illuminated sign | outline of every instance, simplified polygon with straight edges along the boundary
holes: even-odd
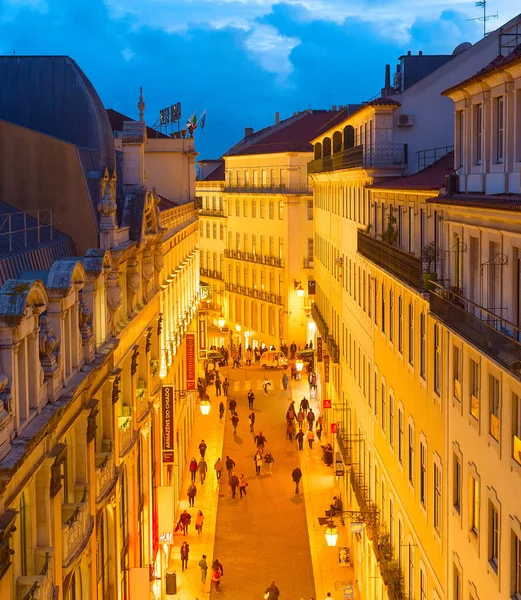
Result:
[[[191,333],[186,333],[186,369],[187,389],[192,390],[196,390],[195,382],[196,378],[195,359],[195,334]]]
[[[325,383],[329,383],[330,379],[330,359],[329,355],[326,354],[324,357],[324,381]]]
[[[162,402],[162,414],[163,436],[163,463],[174,463],[174,442],[173,437],[174,415],[174,393],[172,385],[163,385],[161,394]]]
[[[332,403],[331,399],[323,399],[323,408],[330,408],[332,407]]]
[[[317,347],[316,351],[317,359],[318,363],[323,361],[323,341],[321,337],[317,337]]]

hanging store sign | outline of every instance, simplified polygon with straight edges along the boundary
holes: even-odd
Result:
[[[207,336],[207,319],[205,313],[200,313],[197,321],[198,343],[199,359],[207,359],[207,353],[208,349],[207,345],[208,343]]]
[[[363,523],[359,522],[352,522],[350,525],[350,529],[351,533],[356,533],[361,534],[363,530]]]
[[[174,424],[174,389],[172,385],[164,385],[161,392],[162,408],[162,420],[163,442],[162,449],[163,459],[163,463],[174,463],[174,440],[173,436]]]
[[[195,390],[196,371],[195,364],[195,334],[191,333],[187,333],[186,336],[186,368],[187,390]]]
[[[329,383],[330,379],[330,359],[329,355],[326,354],[324,357],[324,381],[325,383]]]
[[[335,434],[337,433],[337,429],[338,427],[337,423],[331,423],[331,433]]]
[[[330,408],[332,407],[332,403],[331,399],[323,399],[323,408]]]
[[[317,359],[318,363],[323,361],[323,342],[322,337],[317,337],[317,347],[316,351]]]

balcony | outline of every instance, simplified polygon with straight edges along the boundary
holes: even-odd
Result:
[[[264,290],[260,290],[244,286],[237,284],[225,283],[225,287],[226,291],[227,291],[243,295],[260,300],[268,302],[279,305],[283,306],[283,300],[282,296]]]
[[[119,416],[118,419],[118,425],[120,448],[120,456],[122,457],[127,454],[132,446],[134,439],[134,430],[132,424],[132,416]]]
[[[313,269],[314,265],[313,259],[305,258],[303,260],[303,268],[306,269]]]
[[[271,255],[267,255],[236,250],[225,249],[224,253],[225,257],[233,259],[251,262],[268,266],[279,267],[284,268],[284,259]]]
[[[37,547],[36,552],[36,561],[38,565],[43,559],[43,564],[38,575],[32,576],[21,576],[17,578],[17,598],[20,600],[53,600],[56,592],[57,595],[57,590],[53,583],[53,577],[52,558],[50,552],[46,551],[44,556]]]
[[[308,174],[358,168],[391,168],[400,169],[405,167],[407,163],[407,152],[405,144],[384,142],[385,143],[377,143],[370,146],[359,145],[333,154],[325,157],[314,160],[308,163]]]
[[[255,194],[311,194],[312,190],[307,183],[284,183],[262,184],[226,184],[224,190],[225,192],[230,193]]]
[[[139,380],[138,386],[136,390],[136,419],[138,423],[142,421],[148,414],[150,407],[150,405],[146,387],[146,382],[143,380]]]
[[[337,432],[336,437],[338,449],[342,457],[343,462],[345,466],[350,466],[352,463],[352,445],[346,432],[344,428],[340,426],[337,426]]]
[[[214,217],[226,217],[225,213],[224,208],[215,209],[211,208],[201,208],[198,212],[199,216]]]
[[[68,568],[86,546],[93,528],[93,518],[89,512],[87,500],[87,487],[85,487],[83,495],[80,502],[64,504],[62,508],[62,546],[63,568]]]
[[[521,342],[521,330],[516,326],[492,313],[453,291],[433,282],[434,290],[430,292],[430,311],[439,319],[465,339],[476,346],[494,360],[512,372],[517,377],[521,377]]]
[[[96,502],[101,502],[108,494],[111,491],[116,479],[117,471],[114,462],[114,457],[112,452],[102,452],[100,453],[96,453],[95,458],[96,490]]]
[[[399,249],[376,238],[370,236],[358,229],[357,233],[358,253],[379,267],[387,271],[408,285],[420,292],[423,292],[422,265],[420,258]]]
[[[205,268],[201,267],[200,270],[200,274],[201,276],[219,280],[223,280],[223,276],[221,272],[220,271],[212,270]]]
[[[327,324],[316,303],[312,303],[311,308],[311,315],[317,326],[322,338],[327,341],[329,334],[329,328]]]

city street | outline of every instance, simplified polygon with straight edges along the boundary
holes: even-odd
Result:
[[[291,399],[291,393],[282,389],[282,370],[263,370],[257,366],[229,371],[230,385],[229,397],[236,398],[239,424],[234,436],[230,413],[227,409],[223,451],[223,461],[228,454],[235,462],[237,475],[243,473],[248,483],[246,498],[240,499],[239,492],[233,500],[225,472],[220,486],[214,556],[220,560],[224,568],[221,596],[230,600],[259,600],[272,580],[276,582],[282,598],[315,598],[315,591],[302,484],[300,495],[295,495],[295,487],[291,477],[292,470],[299,465],[297,443],[287,441],[285,415]],[[249,429],[247,393],[251,387],[256,397],[254,406],[256,418],[255,432],[262,431],[267,439],[266,447],[274,456],[273,474],[268,476],[266,464],[262,466],[260,476],[256,476],[253,458],[256,449]],[[272,384],[269,394],[265,396],[261,386],[265,373]]]

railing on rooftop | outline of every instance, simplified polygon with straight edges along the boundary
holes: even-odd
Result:
[[[399,143],[382,142],[369,145],[361,145],[340,151],[328,156],[316,159],[308,163],[308,174],[355,168],[402,168],[406,166],[407,162],[407,144]]]
[[[521,329],[509,322],[466,298],[453,289],[444,287],[434,282],[430,282],[433,288],[430,294],[430,309],[433,314],[465,339],[474,344],[494,360],[498,362],[517,376],[521,376]]]
[[[295,183],[290,182],[286,183],[263,183],[265,184],[229,183],[225,183],[224,191],[228,193],[243,193],[266,194],[310,194],[313,192],[307,182],[301,183]]]
[[[427,167],[439,160],[444,156],[453,151],[455,146],[450,145],[449,146],[445,146],[434,148],[417,151],[417,167],[418,171],[422,170]]]
[[[393,246],[367,234],[362,230],[357,230],[357,251],[365,258],[393,275],[418,291],[423,291],[422,270],[422,264],[421,259],[411,254]]]
[[[198,212],[199,216],[218,217],[226,217],[225,213],[224,208],[210,208],[202,207]]]
[[[160,211],[159,215],[161,227],[168,230],[174,229],[179,227],[191,219],[196,218],[197,214],[195,210],[195,202],[189,202],[189,203],[177,206]]]
[[[16,234],[18,240],[23,239],[24,248],[36,243],[53,239],[52,214],[52,209],[46,210],[37,210],[22,212],[9,212],[0,214],[0,238],[7,238],[10,252],[13,250],[14,237]]]

